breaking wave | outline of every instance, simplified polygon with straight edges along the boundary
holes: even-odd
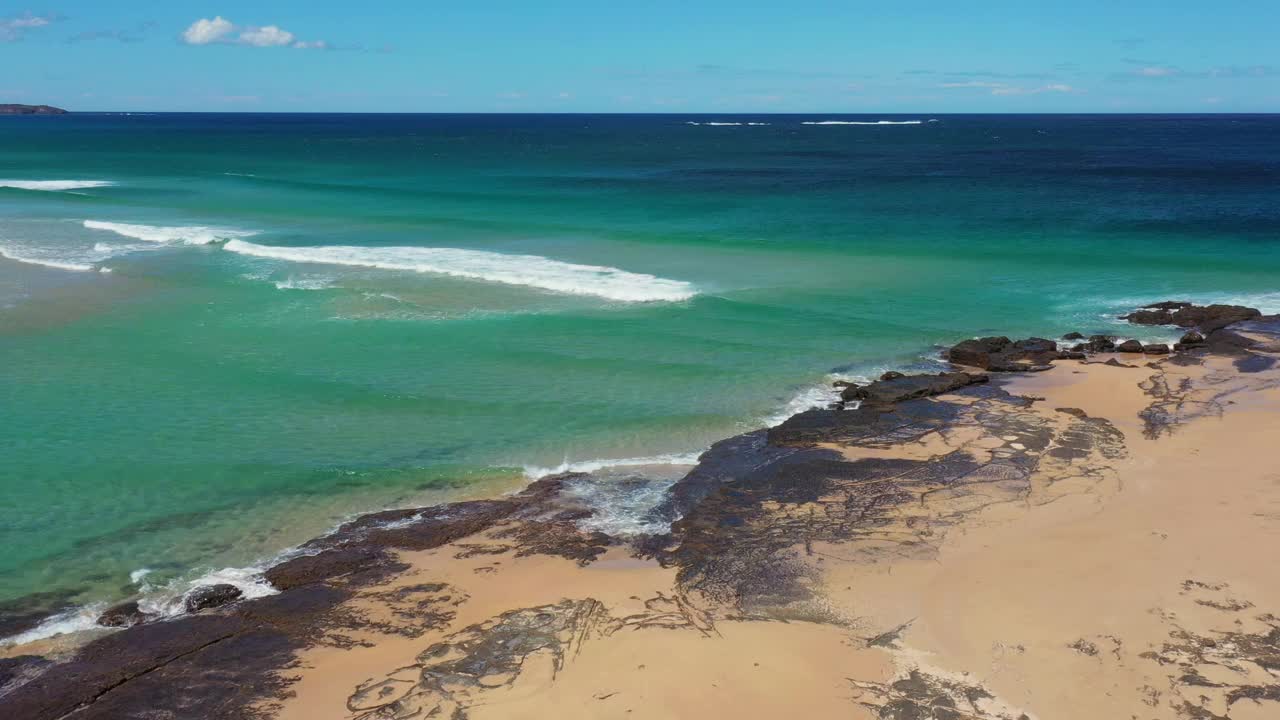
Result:
[[[701,126],[766,126],[771,124],[764,122],[724,122],[708,121],[704,122],[690,121],[686,121],[686,125]]]
[[[601,459],[571,462],[567,460],[556,466],[548,467],[526,465],[522,468],[526,477],[532,480],[547,476],[571,472],[576,473],[591,473],[609,469],[654,466],[691,466],[696,464],[703,451],[687,453],[675,453],[643,457],[612,459]]]
[[[83,262],[75,262],[68,259],[52,257],[47,257],[29,252],[15,251],[7,247],[0,246],[0,256],[9,260],[22,263],[42,266],[55,269],[80,272],[93,272],[100,269],[91,264]]]
[[[846,121],[829,120],[825,121],[805,121],[800,124],[807,125],[865,125],[874,126],[897,125],[919,125],[924,122],[919,120],[897,121],[882,120],[876,121]]]
[[[446,248],[333,246],[301,247],[266,246],[232,239],[224,247],[227,251],[250,256],[295,262],[362,267],[436,274],[532,287],[568,294],[589,295],[624,302],[680,301],[694,297],[698,293],[690,283],[630,272],[610,267],[572,264],[534,255],[510,255],[492,252]]]
[[[84,180],[26,180],[0,179],[0,187],[39,191],[63,191],[88,188],[102,187],[116,185],[110,181]]]
[[[248,231],[202,226],[154,226],[90,220],[84,220],[83,225],[87,229],[108,231],[126,237],[157,243],[165,243],[180,242],[191,245],[203,245],[256,235],[256,231]]]

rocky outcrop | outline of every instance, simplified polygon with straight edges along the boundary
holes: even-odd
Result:
[[[241,598],[244,593],[238,588],[229,584],[217,584],[195,588],[184,597],[184,606],[187,612],[196,612],[207,609],[223,606]]]
[[[6,104],[0,104],[0,115],[55,115],[68,114],[66,110],[52,106],[44,105]]]
[[[994,336],[963,341],[946,351],[947,359],[954,364],[998,372],[1020,372],[1044,370],[1050,367],[1052,361],[1060,358],[1055,341],[1039,338],[1031,338],[1015,341],[1003,336]]]
[[[985,383],[989,379],[987,375],[958,372],[931,375],[909,375],[886,373],[886,376],[895,375],[864,386],[850,385],[843,390],[841,396],[844,401],[856,401],[872,405],[888,405],[907,400],[943,394],[969,385]]]
[[[1144,307],[1120,318],[1135,324],[1146,325],[1175,325],[1181,327],[1194,327],[1206,334],[1235,323],[1257,318],[1262,315],[1258,309],[1237,305],[1214,304],[1206,306],[1197,306],[1191,303],[1178,301],[1168,301]]]
[[[1124,342],[1115,347],[1115,351],[1125,353],[1140,353],[1144,352],[1144,347],[1139,341],[1130,339]]]

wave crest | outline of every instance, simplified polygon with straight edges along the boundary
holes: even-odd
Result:
[[[0,188],[10,188],[40,191],[61,191],[110,186],[116,183],[109,181],[87,180],[28,180],[0,179]]]
[[[919,120],[895,121],[884,120],[874,121],[847,121],[827,120],[825,121],[807,121],[800,123],[804,125],[816,125],[820,126],[831,125],[856,125],[879,126],[904,125],[919,125],[924,122]]]
[[[256,232],[203,226],[154,226],[91,220],[85,220],[82,225],[87,229],[108,231],[126,237],[157,243],[181,242],[190,245],[203,245],[256,235]]]
[[[14,250],[0,245],[0,257],[16,262],[42,266],[55,269],[80,272],[92,272],[100,269],[91,264],[74,262],[63,259],[45,257],[38,255]]]
[[[515,285],[534,287],[561,293],[594,296],[625,302],[682,301],[698,294],[690,283],[637,273],[633,273],[610,267],[573,264],[533,255],[510,255],[492,252],[449,248],[330,246],[296,247],[266,246],[233,239],[223,247],[230,252],[257,257],[296,262],[362,267],[436,274]]]

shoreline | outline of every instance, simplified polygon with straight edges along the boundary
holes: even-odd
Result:
[[[591,475],[569,473],[541,478],[509,496],[366,514],[300,546],[296,554],[262,573],[278,593],[236,603],[233,596],[174,619],[142,622],[93,640],[56,664],[43,660],[0,660],[0,707],[13,701],[36,717],[53,717],[73,699],[65,678],[101,677],[120,708],[143,702],[155,682],[190,677],[188,644],[202,638],[235,651],[245,666],[233,672],[245,682],[232,689],[216,683],[171,689],[241,712],[268,703],[288,717],[289,693],[310,685],[308,674],[287,683],[279,674],[299,656],[319,656],[326,668],[337,654],[408,643],[458,628],[460,615],[485,624],[480,592],[460,589],[473,577],[506,574],[497,561],[532,565],[573,585],[586,583],[596,595],[611,592],[587,577],[598,571],[626,576],[626,583],[670,586],[628,616],[585,601],[549,602],[555,633],[533,632],[518,608],[487,622],[516,638],[540,637],[539,653],[560,669],[577,636],[607,627],[687,629],[698,637],[727,636],[726,624],[776,621],[845,628],[849,622],[828,602],[819,602],[823,558],[841,556],[858,568],[892,562],[917,563],[979,514],[1025,502],[1039,482],[1055,503],[1111,482],[1109,465],[1125,455],[1126,438],[1159,439],[1232,399],[1187,400],[1191,387],[1155,381],[1137,397],[1148,404],[1131,412],[1104,397],[1067,392],[1076,373],[1122,373],[1105,383],[1129,383],[1128,371],[1158,370],[1152,378],[1214,365],[1187,383],[1225,383],[1262,378],[1273,382],[1276,347],[1243,344],[1250,332],[1276,338],[1280,322],[1275,316],[1216,327],[1204,344],[1174,354],[1144,355],[1037,347],[997,350],[1000,360],[1044,372],[909,376],[843,389],[843,407],[802,411],[775,427],[742,434],[714,444],[651,512],[670,532],[624,539],[583,527],[598,510],[576,492]],[[118,666],[107,672],[100,666],[116,656],[152,664],[146,680]],[[958,681],[935,673],[911,691],[945,695]],[[463,709],[482,691],[464,678],[455,680],[469,688],[441,701]],[[886,691],[870,679],[855,689],[873,705]],[[890,671],[882,658],[867,658],[859,678]],[[1041,396],[1072,402],[1042,414],[1033,411]],[[524,658],[485,658],[517,675]],[[806,516],[778,516],[778,505],[810,508]],[[863,488],[898,483],[893,492],[864,495]],[[939,497],[941,509],[911,510],[916,504]],[[413,584],[404,579],[426,574],[450,578]],[[1017,717],[1009,707],[973,717]],[[950,474],[967,480],[955,487],[937,479]],[[892,648],[897,640],[888,638],[867,647]],[[795,547],[805,548],[800,560],[786,555]],[[603,605],[628,605],[626,595]],[[834,512],[831,494],[844,497]],[[924,491],[902,479],[914,476]]]

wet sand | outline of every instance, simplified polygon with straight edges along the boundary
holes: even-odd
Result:
[[[1273,552],[1280,543],[1280,372],[1267,345],[1238,353],[1120,354],[1059,361],[1047,372],[1002,375],[942,394],[853,410],[810,410],[773,429],[721,442],[674,488],[665,511],[678,518],[669,535],[627,541],[579,529],[591,512],[565,490],[573,475],[546,479],[509,498],[369,516],[312,545],[312,554],[271,571],[281,595],[113,634],[64,665],[101,690],[69,703],[65,669],[10,668],[31,677],[0,698],[34,717],[146,717],[186,706],[189,717],[271,717],[285,719],[786,717],[981,720],[1110,718],[1244,720],[1280,717],[1280,578]],[[209,641],[192,647],[173,639],[182,634],[208,632]],[[1273,343],[1275,327],[1254,337]],[[115,677],[101,670],[115,656]]]

